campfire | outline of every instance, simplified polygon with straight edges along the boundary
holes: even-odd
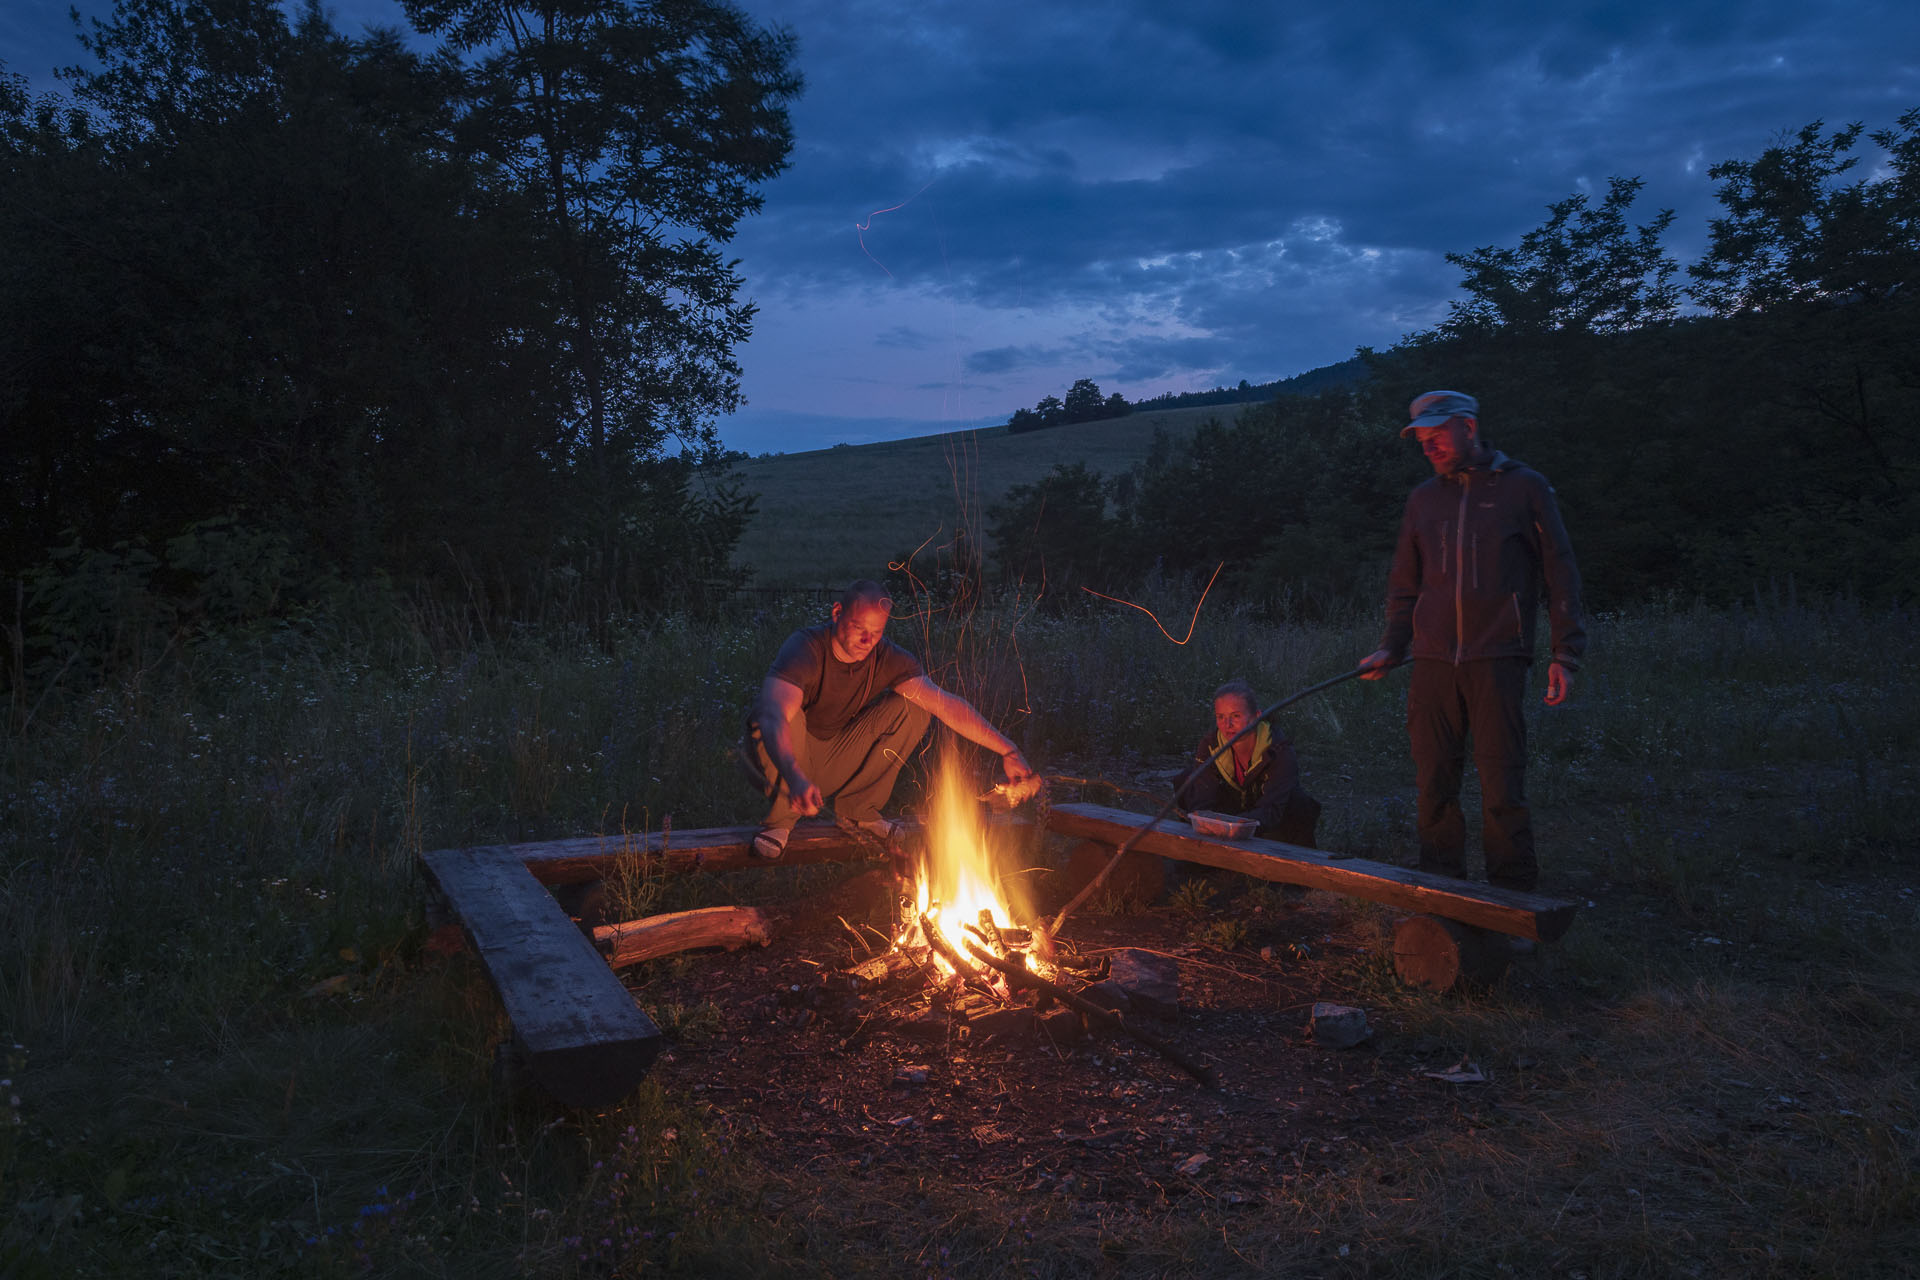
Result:
[[[970,958],[976,950],[1042,977],[1054,977],[1059,968],[1036,955],[1034,930],[1017,925],[971,786],[958,763],[950,755],[943,761],[920,855],[909,860],[901,894],[893,947],[920,965],[930,965],[948,985],[969,983],[1006,1003],[1015,995],[1007,977]]]
[[[1057,1042],[1080,1039],[1091,1025],[1122,1032],[1159,1052],[1210,1086],[1213,1073],[1126,1017],[1127,995],[1110,977],[1106,956],[1083,956],[1068,942],[1054,942],[1035,918],[1002,866],[964,770],[950,756],[942,765],[922,843],[904,860],[891,948],[851,969],[856,985],[881,984],[898,996],[893,1017],[868,1019],[849,1041],[849,1048],[883,1028],[916,1037],[960,1038],[972,1043],[1024,1038],[1039,1033]]]

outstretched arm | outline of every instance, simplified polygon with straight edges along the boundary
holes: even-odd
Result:
[[[797,685],[775,676],[768,676],[764,680],[754,712],[754,720],[768,755],[788,790],[793,809],[804,815],[815,814],[824,806],[824,795],[800,767],[793,748],[792,723],[802,710],[803,692]]]
[[[1391,567],[1386,602],[1386,622],[1378,649],[1358,663],[1364,680],[1382,680],[1403,658],[1411,641],[1413,611],[1419,595],[1423,573],[1419,542],[1415,536],[1412,514],[1413,501],[1410,496],[1404,512]]]
[[[921,676],[902,682],[895,690],[910,702],[924,709],[958,735],[999,755],[1009,783],[1019,783],[1031,776],[1033,772],[1015,744],[997,729],[965,699],[942,689],[926,677]]]

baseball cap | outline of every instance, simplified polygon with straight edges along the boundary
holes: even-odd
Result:
[[[1425,393],[1413,400],[1409,407],[1410,423],[1400,433],[1403,437],[1418,428],[1439,426],[1456,417],[1478,418],[1478,402],[1473,396],[1455,391],[1437,390]]]

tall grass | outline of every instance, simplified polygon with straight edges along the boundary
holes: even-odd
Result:
[[[652,1089],[598,1117],[558,1114],[495,1091],[485,1046],[505,1028],[476,968],[433,958],[418,901],[417,854],[427,847],[750,821],[755,807],[723,758],[772,652],[816,606],[779,602],[731,618],[613,621],[595,635],[514,633],[453,647],[392,627],[201,637],[161,666],[34,694],[6,727],[0,823],[0,1051],[9,1055],[0,1119],[0,1267],[109,1274],[610,1273],[658,1262],[751,1274],[784,1249],[739,1208],[778,1153],[731,1151],[690,1101]],[[1606,900],[1551,962],[1571,999],[1602,1004],[1594,1042],[1640,1072],[1661,1060],[1659,1040],[1685,1036],[1714,1062],[1664,1083],[1655,1096],[1709,1105],[1713,1072],[1757,1053],[1797,1091],[1828,1088],[1861,1124],[1819,1113],[1829,1154],[1799,1166],[1774,1146],[1715,1145],[1713,1126],[1645,1113],[1653,1148],[1614,1135],[1619,1157],[1573,1198],[1590,1203],[1619,1178],[1643,1189],[1702,1163],[1750,1204],[1747,1231],[1797,1207],[1833,1225],[1792,1236],[1800,1271],[1864,1256],[1834,1244],[1843,1228],[1915,1212],[1912,1094],[1870,1095],[1915,1058],[1917,901],[1887,888],[1914,868],[1920,684],[1912,614],[1830,602],[1711,611],[1675,603],[1601,618],[1571,708],[1533,711],[1533,781],[1550,886]],[[1004,604],[962,616],[902,617],[895,634],[1011,731],[1043,772],[1071,759],[1120,779],[1164,773],[1207,731],[1211,688],[1242,675],[1270,699],[1346,668],[1372,648],[1377,620],[1277,626],[1212,600],[1182,646],[1119,605],[1061,616]],[[1429,1275],[1461,1250],[1485,1262],[1544,1263],[1509,1232],[1470,1240],[1429,1211],[1395,1207],[1356,1169],[1344,1191],[1270,1215],[1214,1250],[1212,1217],[1088,1224],[1036,1209],[1044,1244],[1021,1255],[1051,1274],[1091,1274],[1120,1239],[1135,1260],[1191,1258],[1167,1270],[1239,1269],[1233,1258],[1346,1267],[1288,1243],[1288,1230],[1344,1231],[1386,1270]],[[1397,859],[1410,838],[1400,683],[1343,685],[1286,713],[1335,848]],[[1539,1100],[1540,1132],[1512,1146],[1409,1147],[1394,1176],[1466,1179],[1490,1207],[1502,1201],[1507,1159],[1548,1160],[1552,1127],[1625,1120],[1569,1059],[1564,1096]],[[1464,1025],[1503,1052],[1550,1033],[1553,1016],[1508,995],[1452,1006],[1397,990],[1380,974],[1375,996],[1413,1023]],[[1589,1240],[1626,1241],[1621,1273],[1657,1269],[1682,1227],[1645,1218],[1629,1240],[1595,1220]],[[886,1270],[902,1258],[881,1239],[819,1246],[846,1268]],[[1019,1272],[956,1217],[947,1234],[987,1274]],[[1570,1221],[1558,1175],[1540,1173],[1552,1194],[1514,1218],[1521,1226]],[[1143,600],[1179,635],[1194,594],[1174,584]],[[1459,1210],[1480,1203],[1431,1183],[1428,1193]],[[1794,1060],[1801,1047],[1854,1065]]]

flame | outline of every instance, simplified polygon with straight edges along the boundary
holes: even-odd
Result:
[[[966,927],[979,924],[982,911],[989,911],[995,924],[1004,928],[1014,923],[1011,908],[1000,890],[993,855],[979,817],[974,790],[954,753],[944,755],[927,824],[927,853],[916,876],[913,917],[905,923],[901,941],[906,942],[919,934],[919,921],[924,917],[956,955],[967,956],[968,940],[977,940]],[[934,958],[942,973],[952,973],[951,966],[936,952]]]

